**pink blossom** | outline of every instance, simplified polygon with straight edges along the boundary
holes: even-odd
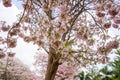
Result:
[[[5,57],[5,52],[4,54],[1,50],[0,53],[0,59],[1,59]]]
[[[106,23],[102,26],[106,29],[107,29],[111,27],[111,23]]]
[[[81,39],[82,37],[83,36],[78,33],[76,35],[77,40],[78,39]]]
[[[102,19],[98,19],[97,21],[100,25],[101,24],[103,23]]]
[[[24,39],[24,41],[29,43],[32,39],[28,36],[25,36]]]
[[[31,18],[27,17],[25,17],[24,20],[26,23],[30,23],[31,22]]]
[[[25,36],[23,33],[19,32],[18,35],[20,38],[24,38]]]
[[[56,76],[56,79],[61,80],[63,79],[68,80],[74,80],[73,77],[74,73],[75,75],[76,70],[75,66],[71,64],[67,63],[69,62],[65,62],[61,64],[58,68]]]
[[[116,17],[115,16],[114,21],[116,24],[120,24],[120,17]]]
[[[85,32],[82,36],[82,40],[87,40],[88,38],[88,36]]]
[[[53,9],[58,6],[58,3],[55,1],[54,1],[51,6],[52,10]]]
[[[38,76],[35,74],[37,73],[35,73],[29,69],[29,67],[21,62],[19,59],[15,58],[10,58],[9,56],[9,62],[8,60],[9,63],[7,67],[7,73],[8,71],[7,75],[7,79],[10,80],[39,80]],[[0,68],[4,71],[5,66],[4,68],[5,64],[6,66],[6,59],[2,59],[0,60],[2,64],[1,63],[2,68]]]
[[[59,17],[60,22],[61,22],[65,23],[68,22],[69,17],[68,16],[64,14],[60,14]]]
[[[108,12],[112,17],[113,15],[113,17],[117,15],[119,11],[117,10],[115,9],[117,8],[111,7]]]
[[[17,39],[13,38],[14,39],[9,39],[7,42],[7,44],[9,48],[13,48],[16,47],[17,43]]]
[[[15,36],[21,31],[17,28],[15,28],[11,30],[9,34],[11,36]]]
[[[16,54],[12,52],[8,52],[8,56],[10,57],[14,57],[15,55]]]
[[[41,40],[37,40],[35,43],[39,46],[44,46],[44,42]]]
[[[36,36],[32,36],[31,40],[34,41],[38,40],[37,39],[37,37]]]
[[[46,20],[43,22],[43,26],[48,27],[50,27],[50,22]]]
[[[12,26],[15,26],[15,28],[20,28],[21,27],[20,23],[17,23]]]
[[[55,36],[56,39],[60,39],[62,37],[61,33],[56,33]]]
[[[109,44],[108,42],[106,46],[110,49],[117,49],[119,46],[119,42],[116,40],[112,41],[109,42]]]
[[[105,15],[106,14],[102,12],[98,12],[95,14],[99,17],[104,17]]]
[[[9,25],[7,26],[3,25],[1,28],[1,30],[5,32],[9,30],[10,26]]]
[[[94,7],[96,10],[97,11],[103,10],[102,9],[100,4],[97,5],[94,6]]]
[[[42,7],[42,8],[44,11],[48,11],[49,10],[49,6],[47,4],[43,4]]]
[[[1,0],[3,1],[3,5],[6,7],[11,7],[12,6],[11,1],[12,0]]]
[[[103,55],[108,53],[113,49],[106,47],[99,47],[97,51],[99,54]]]
[[[60,48],[61,42],[62,41],[54,41],[51,45],[52,48],[56,49]]]
[[[94,44],[94,40],[93,39],[89,39],[88,41],[87,39],[87,43],[90,47],[91,46]]]
[[[69,8],[67,6],[63,5],[62,4],[59,8],[60,10],[61,15],[62,14],[66,14],[69,10]]]
[[[67,31],[66,27],[62,26],[64,27],[60,27],[58,31],[59,34],[63,34]]]
[[[113,29],[114,28],[118,28],[118,25],[116,24],[112,24]]]
[[[111,3],[107,3],[105,6],[106,9],[110,9],[112,6],[112,4]]]

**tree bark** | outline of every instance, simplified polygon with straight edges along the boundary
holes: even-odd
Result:
[[[48,54],[48,62],[47,69],[45,77],[45,80],[54,80],[56,74],[59,64],[59,59],[57,55],[52,54]]]

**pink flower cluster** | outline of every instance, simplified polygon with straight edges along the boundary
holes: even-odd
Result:
[[[7,44],[9,48],[13,48],[16,47],[17,43],[17,39],[15,38],[11,39],[10,39],[6,42],[9,44]]]
[[[75,66],[67,62],[62,63],[60,66],[59,66],[57,71],[56,78],[58,80],[65,80],[63,79],[68,80],[74,80],[74,77],[73,77],[75,74],[76,70]]]
[[[98,49],[98,53],[101,54],[106,54],[110,52],[111,52],[112,49],[117,49],[119,46],[119,42],[116,40],[112,41],[111,41],[107,43],[105,47],[99,47]]]
[[[11,7],[12,6],[11,1],[12,0],[1,0],[3,1],[3,5],[6,7]]]
[[[112,41],[109,41],[111,42],[107,43],[106,47],[110,49],[117,49],[119,46],[119,42],[116,40]]]
[[[5,56],[4,52],[0,50],[0,59],[4,58]]]
[[[110,1],[108,0],[104,0],[106,1],[102,1],[101,3],[95,5],[96,12],[96,16],[97,14],[99,24],[102,24],[105,29],[107,29],[111,27],[112,26],[114,28],[118,28],[119,27],[118,24],[120,24],[120,17],[119,19],[120,15],[120,5],[118,4],[114,4]],[[106,22],[107,19],[108,22]],[[101,21],[103,22],[100,22]]]

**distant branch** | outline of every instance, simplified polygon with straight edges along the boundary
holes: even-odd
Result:
[[[100,26],[102,25],[99,25],[92,14],[88,11],[86,11],[92,18],[97,26],[101,29],[104,34],[105,29]]]
[[[46,51],[49,55],[49,51],[44,47],[41,47]]]
[[[22,20],[25,14],[26,8],[29,0],[27,0],[23,13],[19,21],[16,25],[20,24],[20,23]],[[9,39],[9,33],[12,32],[10,31],[16,27],[17,26],[12,26],[12,28],[10,28],[9,32],[8,30],[7,38],[7,42]]]

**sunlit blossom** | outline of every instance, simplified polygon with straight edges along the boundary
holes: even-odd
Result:
[[[99,12],[98,12],[95,14],[99,17],[104,17],[105,15],[105,13]]]
[[[107,29],[111,27],[111,23],[106,23],[102,26],[106,29]]]
[[[9,30],[10,26],[9,25],[7,26],[3,25],[1,28],[1,30],[5,32]]]
[[[25,36],[24,39],[24,41],[29,43],[32,39],[28,36]]]
[[[113,17],[117,15],[119,11],[117,10],[115,9],[117,8],[111,7],[108,12],[112,17],[113,15]]]
[[[14,57],[15,55],[15,53],[11,52],[9,52],[7,53],[9,57]]]
[[[112,24],[113,29],[114,28],[118,28],[119,26],[116,24]]]
[[[116,17],[115,16],[114,21],[116,24],[120,24],[120,17]]]
[[[7,42],[7,44],[9,48],[13,48],[16,47],[17,43],[17,39],[13,38],[14,39],[9,39]]]

